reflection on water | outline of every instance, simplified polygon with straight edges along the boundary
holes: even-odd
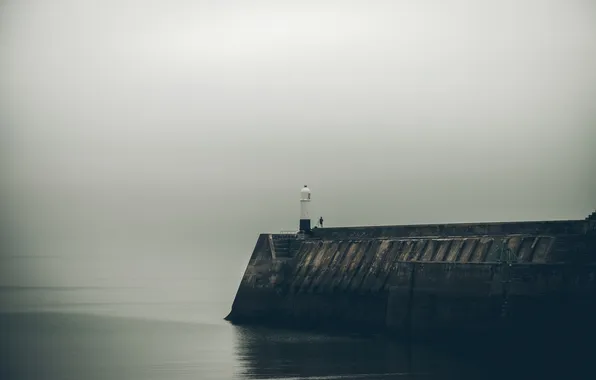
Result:
[[[236,327],[226,323],[208,324],[88,315],[73,313],[0,313],[0,379],[108,379],[112,380],[161,379],[416,379],[422,378],[434,380],[459,379],[511,379],[546,378],[555,373],[550,370],[553,359],[536,352],[517,353],[506,349],[495,351],[487,361],[478,360],[479,347],[460,345],[456,341],[447,349],[420,345],[411,347],[377,336],[362,336],[330,335],[308,332],[276,330],[256,327]],[[589,373],[575,365],[559,366],[566,378],[590,378]],[[555,347],[546,338],[543,343],[547,352]],[[523,368],[519,364],[528,361],[534,355],[534,364]]]
[[[377,337],[347,336],[335,336],[304,332],[279,331],[262,328],[235,327],[228,324],[206,324],[144,320],[140,319],[96,316],[78,314],[34,313],[12,314],[0,314],[0,379],[31,379],[35,378],[54,379],[234,379],[310,378],[333,379],[348,378],[387,379],[395,378],[406,379],[423,377],[434,379],[459,378],[470,365],[463,365],[445,354],[419,347],[409,350],[406,346]]]
[[[336,377],[364,375],[400,375],[412,373],[411,360],[405,347],[383,341],[367,338],[333,336],[318,335],[300,332],[273,331],[262,328],[238,328],[236,335],[236,347],[237,359],[242,363],[243,375],[252,378],[267,378],[274,377],[291,378]]]
[[[428,347],[418,345],[411,346],[377,336],[358,336],[326,335],[304,332],[272,330],[258,327],[238,327],[235,335],[237,360],[241,363],[242,377],[249,378],[347,378],[388,379],[395,378],[406,379],[422,377],[426,378],[443,379],[452,376],[462,376],[473,366],[467,365],[463,366],[444,352],[434,350]]]

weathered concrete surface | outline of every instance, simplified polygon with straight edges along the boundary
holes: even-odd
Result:
[[[365,227],[355,228],[328,228],[315,230],[312,235],[300,240],[288,235],[260,234],[227,319],[235,323],[255,323],[290,326],[324,326],[389,331],[423,337],[465,333],[479,334],[515,328],[530,331],[552,330],[555,325],[566,331],[573,327],[593,329],[596,309],[596,220],[576,221]]]

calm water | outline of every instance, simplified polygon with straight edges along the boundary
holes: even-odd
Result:
[[[458,372],[456,364],[430,351],[419,350],[412,358],[402,346],[378,339],[270,330],[259,328],[239,328],[221,324],[197,324],[75,314],[29,313],[20,315],[1,315],[0,320],[2,327],[2,379],[231,379],[254,378],[313,379],[317,378],[336,379],[362,378],[381,379],[445,378]]]
[[[223,302],[138,302],[149,289],[80,288],[70,287],[41,288],[17,288],[3,287],[0,295],[5,305],[10,302],[24,306],[27,300],[44,306],[41,311],[17,310],[0,314],[0,379],[212,379],[339,379],[362,378],[372,379],[457,378],[469,372],[471,366],[460,362],[453,355],[422,347],[413,348],[375,336],[329,335],[312,332],[301,332],[252,327],[238,327],[221,320],[225,314],[212,312],[228,309],[230,305]],[[57,303],[70,297],[81,302]]]

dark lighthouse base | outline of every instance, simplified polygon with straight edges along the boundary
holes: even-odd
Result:
[[[310,219],[300,219],[299,228],[300,231],[303,232],[310,232],[311,230],[311,223]]]

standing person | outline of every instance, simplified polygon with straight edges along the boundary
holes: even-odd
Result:
[[[319,220],[320,227],[322,228],[323,226],[323,217],[321,216]]]

